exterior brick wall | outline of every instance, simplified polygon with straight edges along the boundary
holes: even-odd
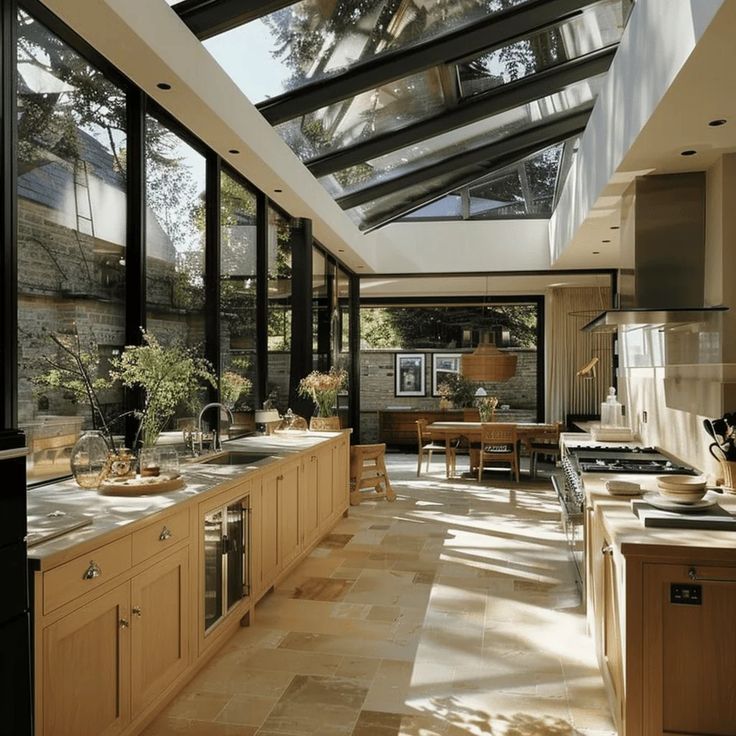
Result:
[[[409,351],[392,351],[362,350],[361,355],[361,443],[378,442],[378,411],[391,407],[405,406],[417,409],[435,409],[439,407],[439,397],[432,397],[432,351],[410,351],[425,354],[425,379],[426,397],[396,397],[395,392],[395,363],[397,353]],[[509,411],[499,412],[496,416],[514,421],[536,421],[537,353],[535,349],[507,349],[518,355],[516,375],[507,381],[495,383],[487,382],[482,384],[489,396],[493,395],[499,397],[499,405],[509,405]]]

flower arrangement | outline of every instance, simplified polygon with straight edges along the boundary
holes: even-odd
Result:
[[[317,417],[328,417],[334,415],[333,408],[336,404],[338,392],[347,385],[347,371],[333,367],[328,373],[313,371],[300,381],[298,391],[302,397],[311,398],[317,408]]]
[[[110,375],[113,380],[119,380],[126,388],[141,388],[144,394],[143,410],[135,413],[139,418],[139,427],[135,438],[134,447],[141,439],[143,447],[152,447],[166,424],[174,414],[179,404],[191,399],[205,382],[215,387],[216,381],[208,361],[196,355],[192,349],[178,343],[163,347],[153,335],[143,332],[143,344],[138,346],[127,346],[121,356],[111,361],[112,369]]]
[[[252,381],[248,378],[234,371],[224,371],[221,377],[221,399],[223,404],[232,410],[236,408],[241,397],[251,391],[252,387]]]
[[[499,401],[497,397],[493,396],[482,396],[477,398],[475,402],[477,407],[479,410],[480,418],[481,422],[489,422],[493,420],[494,413]]]

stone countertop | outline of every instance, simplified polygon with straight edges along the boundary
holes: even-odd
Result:
[[[593,507],[602,513],[605,525],[614,546],[625,554],[644,554],[673,555],[697,549],[718,550],[720,557],[725,550],[736,560],[736,531],[726,531],[645,527],[642,521],[632,511],[630,498],[612,496],[605,490],[605,482],[612,479],[639,483],[645,492],[657,490],[656,476],[632,474],[604,474],[582,473],[587,508]],[[718,495],[718,505],[736,515],[736,495],[724,494]],[[633,498],[640,499],[640,495]]]
[[[267,436],[254,436],[223,442],[224,451],[243,451],[268,454],[269,457],[248,465],[206,465],[195,461],[182,463],[181,469],[186,485],[182,489],[164,494],[133,497],[103,496],[94,490],[82,489],[72,480],[53,483],[30,489],[27,494],[28,526],[30,531],[35,520],[57,510],[72,515],[92,518],[92,524],[28,548],[28,559],[35,568],[42,568],[44,563],[78,545],[85,544],[118,529],[199,497],[219,487],[243,480],[248,476],[274,463],[305,451],[326,441],[335,439],[336,432],[304,432],[286,437],[282,434]]]

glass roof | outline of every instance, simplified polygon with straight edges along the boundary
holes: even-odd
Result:
[[[239,6],[231,0],[167,2],[200,34],[207,49],[274,126],[277,132],[360,227],[370,229],[414,210],[414,216],[467,217],[550,216],[557,181],[565,176],[573,144],[559,144],[565,137],[577,135],[601,87],[627,19],[633,0],[302,0],[279,8],[279,1],[259,0]],[[520,136],[509,146],[497,146],[513,136]],[[536,164],[543,160],[543,177]]]
[[[337,172],[319,180],[333,197],[343,196],[379,182],[395,178],[461,153],[490,144],[539,124],[551,121],[589,105],[595,98],[602,83],[602,77],[596,77],[576,84],[559,93],[538,100],[534,102],[423,141],[411,147],[403,148],[386,155]]]
[[[405,49],[463,27],[500,11],[529,2],[529,0],[414,0],[410,2],[391,0],[303,0],[204,41],[205,46],[254,103],[291,91],[305,84],[335,76],[361,62],[392,52]]]

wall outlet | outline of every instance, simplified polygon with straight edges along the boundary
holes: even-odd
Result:
[[[646,424],[648,420],[648,412],[644,409],[641,414],[641,420],[643,424]]]

